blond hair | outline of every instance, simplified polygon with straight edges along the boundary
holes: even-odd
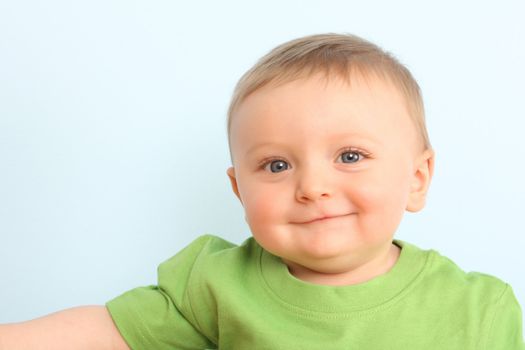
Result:
[[[323,71],[327,77],[334,75],[350,82],[351,77],[354,73],[358,73],[365,77],[371,73],[392,83],[399,91],[404,98],[408,112],[413,121],[420,136],[421,142],[424,149],[432,149],[426,127],[424,107],[421,92],[419,86],[408,69],[391,54],[386,52],[376,45],[356,35],[327,33],[302,37],[279,45],[264,56],[250,69],[242,76],[236,86],[229,106],[227,124],[228,140],[231,152],[230,132],[233,114],[241,103],[252,93],[266,85],[271,84],[280,85],[301,78],[306,78]]]

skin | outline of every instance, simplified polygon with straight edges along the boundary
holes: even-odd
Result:
[[[67,350],[95,349],[104,350],[130,350],[120,334],[105,306],[85,306],[65,310],[41,318],[21,323],[0,325],[0,350]]]
[[[388,272],[398,259],[401,249],[391,242],[405,211],[416,212],[423,208],[433,172],[434,154],[432,150],[423,150],[421,140],[407,111],[404,99],[392,85],[376,77],[353,76],[350,83],[320,74],[276,86],[266,85],[248,96],[234,112],[230,131],[233,165],[227,171],[234,192],[243,205],[247,222],[256,241],[269,252],[282,258],[292,275],[306,282],[328,285],[348,285],[361,283]]]

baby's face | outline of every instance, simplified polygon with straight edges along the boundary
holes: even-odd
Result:
[[[234,191],[242,203],[247,221],[254,237],[266,250],[282,258],[285,262],[323,273],[340,273],[364,264],[392,246],[392,239],[405,210],[416,211],[422,208],[432,169],[425,174],[425,164],[431,163],[429,153],[422,152],[415,127],[408,114],[401,96],[395,88],[377,78],[353,78],[350,85],[337,78],[327,80],[318,75],[274,87],[263,87],[247,97],[234,113],[231,128],[231,144],[234,166],[228,170]]]

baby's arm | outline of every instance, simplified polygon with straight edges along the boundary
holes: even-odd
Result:
[[[87,306],[69,309],[30,321],[13,324],[0,325],[0,350],[22,350],[29,349],[33,350],[48,349],[60,350],[65,349],[70,349],[130,350],[118,331],[106,307],[102,306]]]

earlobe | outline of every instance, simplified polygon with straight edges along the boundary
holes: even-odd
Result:
[[[240,201],[242,205],[242,200],[239,192],[236,178],[235,171],[234,167],[231,167],[227,169],[227,174],[230,180],[232,188],[232,190],[239,200],[241,200]]]
[[[422,153],[422,154],[417,161],[415,171],[413,175],[413,180],[411,184],[409,196],[406,210],[412,212],[420,211],[425,206],[426,198],[433,174],[434,170],[435,153],[432,149],[428,149]]]

